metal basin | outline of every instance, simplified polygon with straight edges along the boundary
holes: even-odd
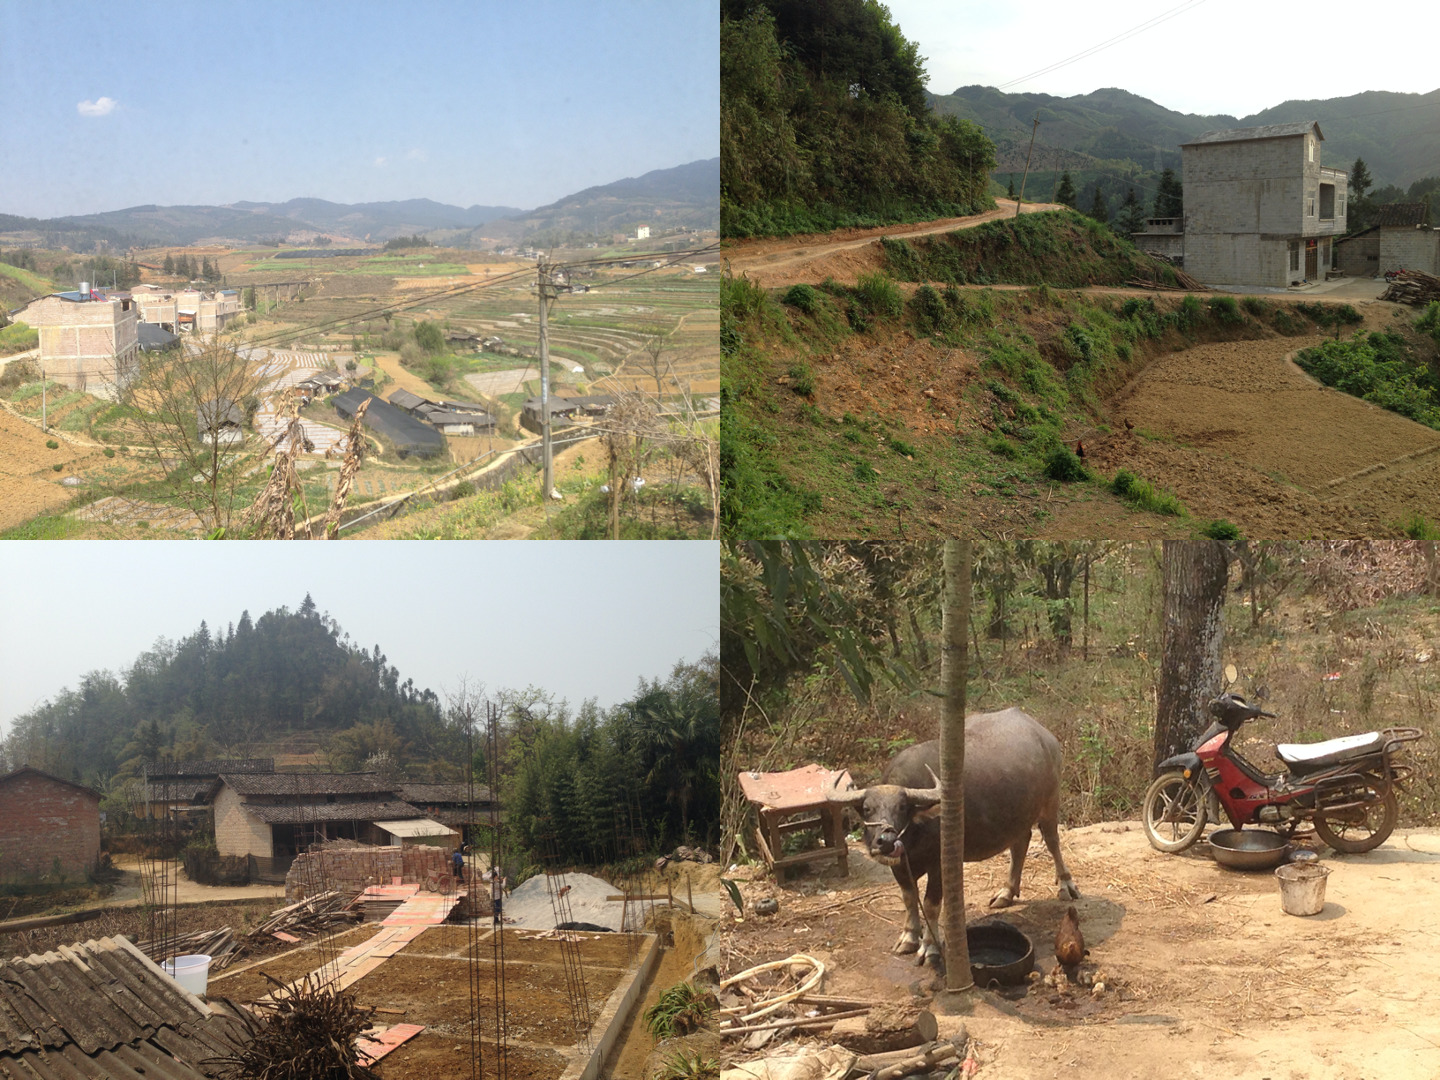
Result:
[[[966,933],[973,977],[977,986],[987,988],[993,981],[1007,986],[1023,983],[1034,965],[1034,947],[1026,935],[1015,927],[1002,921],[981,922],[967,927]]]
[[[1209,838],[1210,849],[1216,861],[1225,867],[1241,870],[1259,870],[1275,868],[1284,860],[1287,849],[1287,841],[1280,833],[1264,829],[1223,829],[1212,833]]]

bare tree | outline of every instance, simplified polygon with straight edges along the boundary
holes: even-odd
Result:
[[[1162,569],[1163,591],[1163,616],[1154,749],[1155,763],[1189,748],[1208,724],[1207,702],[1221,690],[1221,652],[1224,634],[1223,607],[1228,577],[1227,549],[1216,540],[1163,540]]]
[[[651,442],[666,432],[656,413],[655,405],[639,394],[621,392],[605,418],[601,440],[606,451],[609,474],[610,529],[612,539],[619,540],[619,510],[623,493],[629,488],[633,493],[635,479],[639,478],[651,448]]]
[[[670,366],[663,357],[670,345],[672,331],[659,324],[652,324],[641,329],[643,339],[640,349],[647,372],[656,381],[656,398],[658,402],[663,393],[663,375]]]
[[[208,532],[230,528],[236,508],[237,489],[265,452],[264,442],[245,432],[241,424],[249,401],[258,401],[266,390],[267,376],[232,344],[214,337],[184,344],[180,348],[143,354],[121,399],[166,481],[167,500],[194,513]]]

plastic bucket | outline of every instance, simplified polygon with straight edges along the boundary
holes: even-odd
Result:
[[[1331,871],[1327,866],[1304,862],[1283,865],[1274,870],[1280,884],[1282,907],[1287,914],[1298,916],[1308,916],[1318,914],[1323,909],[1326,880]]]
[[[164,971],[175,979],[182,988],[197,996],[205,994],[208,982],[208,971],[212,957],[204,954],[190,954],[176,957],[173,961],[164,961],[161,966]]]

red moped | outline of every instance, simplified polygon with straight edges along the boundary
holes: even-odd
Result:
[[[1405,744],[1417,740],[1423,732],[1414,727],[1396,727],[1314,743],[1276,745],[1276,755],[1286,768],[1282,773],[1267,774],[1243,757],[1232,743],[1237,732],[1248,720],[1275,716],[1228,692],[1210,702],[1209,710],[1215,721],[1197,740],[1192,750],[1161,761],[1143,801],[1143,824],[1151,846],[1166,852],[1180,852],[1199,840],[1209,820],[1219,821],[1221,809],[1236,829],[1255,823],[1277,826],[1288,839],[1301,825],[1311,825],[1320,839],[1339,852],[1362,853],[1381,845],[1393,831],[1399,814],[1395,791],[1413,774],[1413,765],[1401,758]]]

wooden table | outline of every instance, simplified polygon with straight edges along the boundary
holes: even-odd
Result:
[[[823,793],[838,779],[842,790],[850,784],[848,771],[833,772],[813,763],[803,768],[778,773],[742,772],[738,774],[742,793],[755,808],[759,824],[754,833],[761,854],[771,870],[832,858],[836,859],[842,874],[848,873],[847,848],[844,824],[844,807],[828,801]],[[782,839],[786,834],[815,829],[820,831],[822,847],[788,856],[782,855]]]

